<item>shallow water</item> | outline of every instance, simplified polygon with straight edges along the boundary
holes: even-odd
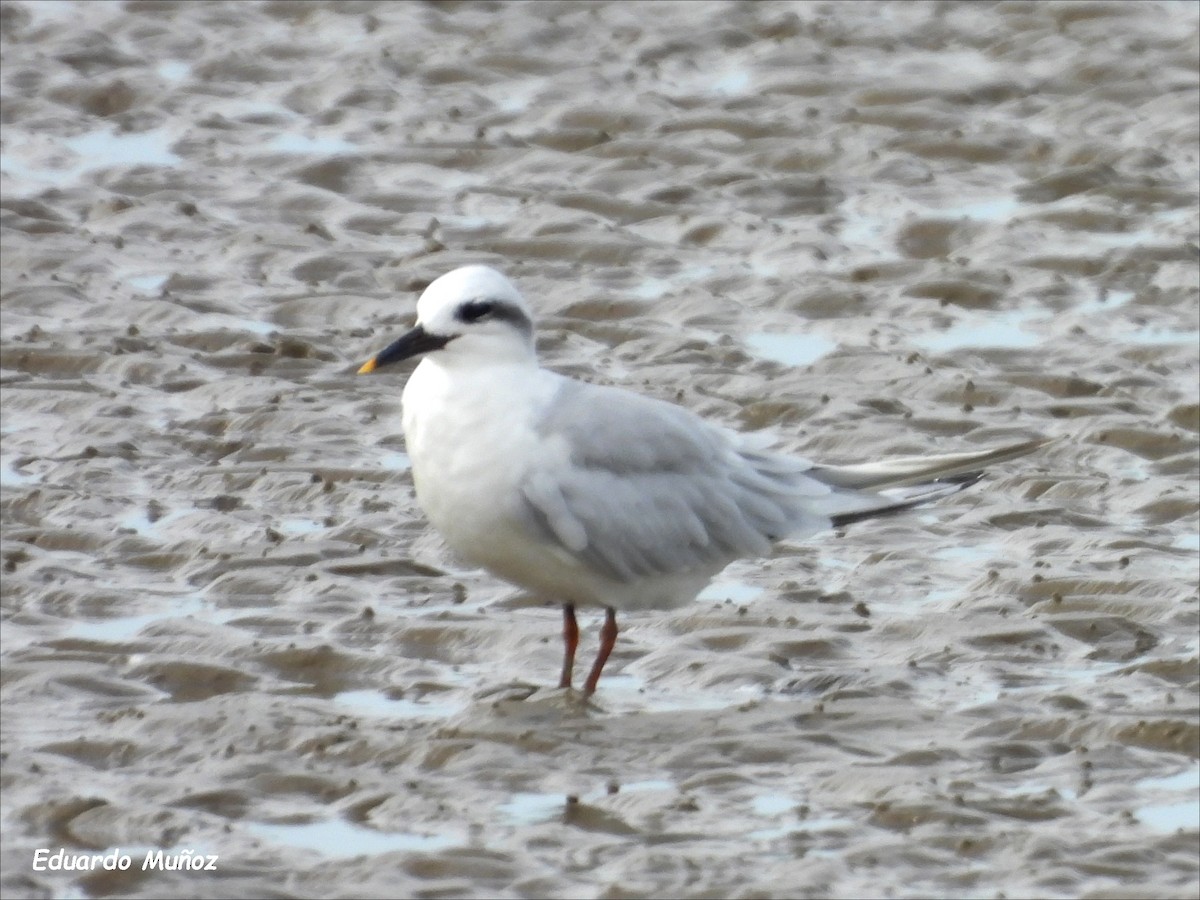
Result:
[[[1188,3],[447,3],[13,3],[0,20],[5,127],[0,147],[0,471],[3,575],[0,891],[6,897],[201,896],[911,896],[1196,897],[1200,783],[1198,606],[1200,378],[1198,8]],[[398,418],[404,371],[357,379],[356,366],[410,324],[417,293],[435,275],[468,261],[496,264],[515,278],[541,314],[541,355],[556,370],[661,396],[813,459],[835,461],[984,446],[1044,434],[1057,442],[933,508],[781,546],[770,560],[737,562],[685,610],[623,617],[621,638],[593,703],[557,691],[560,613],[454,561],[416,509]],[[218,871],[35,872],[35,850],[218,853]],[[587,611],[581,659],[593,653],[601,615]]]

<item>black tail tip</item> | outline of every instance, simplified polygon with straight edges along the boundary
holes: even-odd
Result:
[[[985,470],[979,470],[971,472],[935,479],[933,483],[958,485],[963,488],[973,485],[984,478],[985,474]]]

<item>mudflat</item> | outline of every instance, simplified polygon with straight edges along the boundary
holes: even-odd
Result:
[[[1200,793],[1198,617],[1200,378],[1198,8],[1187,2],[882,3],[11,3],[1,6],[0,353],[2,540],[0,891],[6,897],[262,897],[1195,897]],[[418,291],[436,275],[470,261],[497,266],[516,281],[539,313],[543,361],[561,372],[663,398],[829,463],[981,447],[1041,435],[1059,440],[937,506],[782,546],[771,559],[734,564],[691,608],[630,616],[592,705],[557,690],[559,611],[451,558],[416,507],[399,422],[404,370],[360,379],[354,369],[411,323]],[[586,613],[581,660],[595,648],[599,612]]]

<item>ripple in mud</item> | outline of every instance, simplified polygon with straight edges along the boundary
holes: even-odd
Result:
[[[1197,882],[1197,409],[1197,19],[1194,3],[729,3],[453,4],[8,3],[3,4],[0,380],[3,705],[3,896],[381,895],[442,896],[870,896],[895,891],[934,896],[1194,896]],[[412,320],[416,293],[443,270],[478,261],[504,268],[524,287],[542,322],[539,346],[550,367],[668,399],[812,458],[834,462],[977,447],[1040,433],[1060,440],[931,509],[791,544],[734,568],[686,610],[627,617],[602,690],[589,705],[553,688],[561,654],[558,610],[451,561],[415,505],[398,409],[404,376],[356,380],[355,365]],[[221,853],[223,868],[209,881],[185,873],[44,873],[27,864],[47,844],[69,848],[156,847]],[[580,659],[595,651],[597,618],[587,614]]]

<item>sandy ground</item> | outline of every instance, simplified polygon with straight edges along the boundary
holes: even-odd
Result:
[[[1198,705],[1198,7],[1191,3],[4,3],[2,25],[3,729],[0,893],[18,897],[1196,897],[1200,790]],[[357,379],[354,368],[410,324],[417,292],[441,271],[477,260],[502,267],[541,313],[543,359],[556,370],[657,395],[821,461],[979,447],[1042,434],[1058,442],[934,508],[781,547],[772,559],[735,564],[689,609],[630,617],[594,705],[557,691],[559,612],[451,559],[415,507],[398,417],[404,370]],[[37,850],[129,855],[127,871],[38,871]],[[142,869],[151,850],[218,857],[215,871]],[[595,650],[597,615],[588,614],[582,656]]]

